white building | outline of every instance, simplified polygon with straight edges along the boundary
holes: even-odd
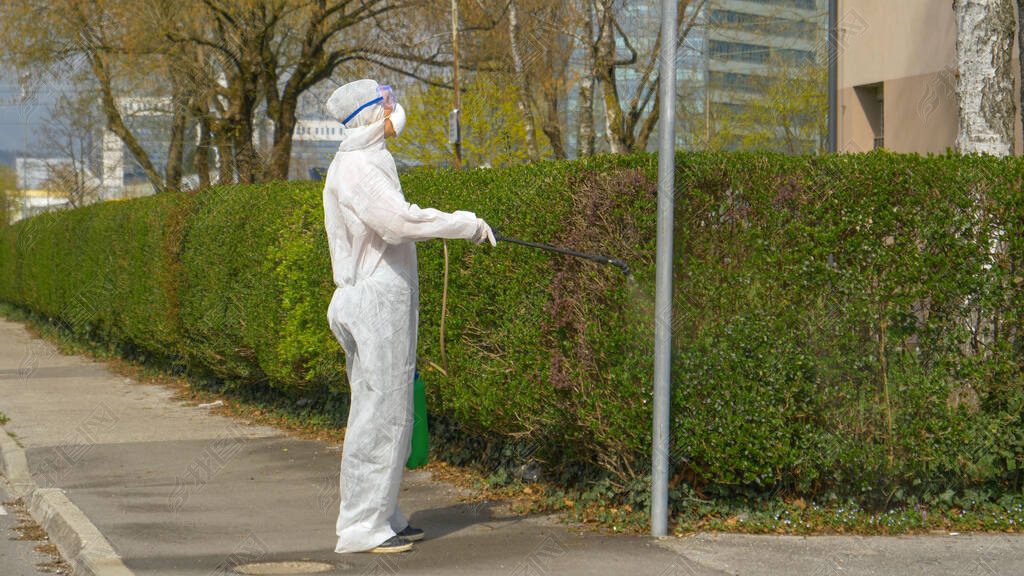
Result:
[[[49,185],[55,180],[67,177],[69,171],[76,170],[81,171],[76,177],[76,182],[91,190],[100,190],[101,180],[90,169],[77,166],[71,158],[63,157],[36,158],[30,157],[20,157],[15,159],[16,190],[7,191],[13,201],[14,207],[12,222],[43,212],[67,207],[69,203],[67,195],[52,190]]]

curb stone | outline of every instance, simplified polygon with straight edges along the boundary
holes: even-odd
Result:
[[[12,487],[12,495],[24,500],[33,519],[42,526],[67,562],[71,565],[76,576],[134,576],[133,572],[125,566],[110,544],[79,508],[58,488],[39,488],[30,475],[24,450],[0,425],[0,473],[4,474]]]

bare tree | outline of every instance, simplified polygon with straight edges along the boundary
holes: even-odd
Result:
[[[248,183],[265,178],[287,178],[300,96],[347,63],[365,62],[418,78],[417,67],[442,67],[450,63],[435,53],[397,50],[402,32],[390,27],[409,6],[430,4],[425,0],[388,1],[380,0],[198,0],[175,2],[168,0],[52,0],[25,0],[0,10],[0,32],[6,37],[1,56],[8,62],[37,74],[51,74],[57,66],[85,66],[92,74],[108,129],[118,136],[158,191],[180,186],[188,126],[198,122],[203,140],[218,151],[221,182],[237,178]],[[123,97],[141,93],[152,93],[168,101],[167,166],[162,175],[147,152],[143,142],[127,123],[120,105]],[[261,158],[254,141],[254,121],[262,109],[275,127],[267,159]],[[208,180],[208,157],[198,157],[201,183]]]
[[[94,92],[62,93],[54,107],[51,119],[42,131],[42,146],[57,156],[47,161],[47,169],[50,175],[46,185],[51,191],[67,198],[70,207],[77,208],[100,199],[101,183],[94,168],[98,163],[99,151],[97,147],[103,124]]]
[[[579,101],[578,121],[578,143],[577,156],[582,157],[592,156],[595,152],[595,139],[593,111],[593,96],[597,64],[596,43],[592,42],[594,26],[594,20],[591,0],[584,0],[582,12],[584,14],[582,35],[585,40],[585,67],[581,75]]]
[[[183,52],[202,47],[210,57],[191,60],[198,66],[213,65],[209,71],[197,70],[190,78],[204,86],[203,95],[209,99],[209,109],[203,102],[192,108],[204,111],[212,109],[215,113],[207,117],[206,122],[213,124],[222,164],[221,181],[234,181],[233,167],[242,183],[260,180],[262,164],[253,141],[253,122],[260,99],[261,53],[269,44],[284,10],[283,3],[247,1],[237,3],[206,0],[181,5],[164,0],[153,0],[154,22],[174,22],[163,30],[166,38]]]
[[[960,124],[956,144],[958,152],[967,154],[980,153],[1002,156],[1010,155],[1013,149],[1014,121],[1013,74],[1011,61],[1015,19],[1013,0],[955,0],[954,7],[957,30],[956,46],[958,67],[957,93],[960,107]]]
[[[506,77],[516,89],[516,105],[523,119],[525,148],[530,159],[537,159],[549,153],[560,160],[568,157],[565,139],[572,121],[578,122],[578,148],[584,156],[592,154],[594,148],[593,101],[594,74],[593,57],[593,0],[550,2],[542,0],[519,0],[488,4],[478,0],[465,11],[467,23],[461,30],[471,33],[465,55],[471,66],[480,73],[498,68],[497,74]],[[575,117],[568,117],[566,104],[578,83],[579,94]],[[503,36],[489,33],[492,27],[503,20],[508,33]],[[584,62],[580,67],[574,60],[574,54],[584,53]],[[551,151],[545,150],[545,138]]]
[[[580,44],[580,35],[573,31],[580,28],[580,15],[571,2],[552,3],[541,0],[517,0],[517,34],[522,63],[522,80],[529,88],[527,101],[537,113],[535,117],[532,112],[525,118],[531,124],[540,118],[540,127],[550,146],[552,155],[557,159],[567,159],[563,113],[575,80],[571,57]],[[520,101],[524,98],[520,89]]]
[[[513,64],[513,72],[519,95],[518,106],[524,119],[526,144],[529,156],[532,161],[539,161],[539,153],[534,130],[535,122],[531,100],[518,38],[519,31],[518,16],[518,8],[516,0],[511,0],[508,9],[508,25],[510,53]]]
[[[106,120],[107,128],[120,138],[136,162],[140,165],[157,193],[180,188],[185,133],[184,127],[188,103],[182,95],[187,91],[170,65],[180,55],[166,49],[159,34],[154,34],[151,21],[141,17],[140,4],[127,0],[102,0],[86,4],[72,0],[59,0],[69,6],[56,8],[67,12],[53,16],[65,19],[64,33],[73,36],[68,39],[75,50],[68,56],[84,58],[93,75],[91,80],[99,89],[102,114]],[[167,139],[167,163],[164,174],[160,174],[144,144],[146,140],[130,128],[122,102],[141,96],[162,97],[170,92],[168,113],[171,119]]]
[[[6,40],[0,51],[0,60],[25,73],[26,77],[65,75],[81,69],[90,70],[92,87],[99,95],[101,111],[108,129],[118,136],[157,190],[162,191],[174,187],[175,174],[180,174],[180,167],[168,165],[169,173],[172,178],[171,187],[159,172],[139,138],[128,126],[120,102],[123,95],[133,95],[148,88],[165,87],[173,81],[166,74],[158,39],[149,35],[140,14],[140,4],[130,0],[98,0],[85,3],[74,0],[26,0],[6,5],[0,12],[0,32]],[[181,144],[182,131],[176,131],[168,141],[175,159],[173,149]]]
[[[635,40],[622,24],[619,14],[623,8],[614,0],[591,0],[585,10],[593,10],[584,21],[594,24],[587,42],[594,67],[593,75],[602,92],[606,135],[612,153],[626,153],[645,149],[659,118],[659,77],[657,65],[661,42],[660,26],[651,49],[642,52],[635,47]],[[694,26],[706,0],[678,0],[677,45],[681,47]],[[634,67],[638,78],[631,94],[625,94],[618,70],[626,67]],[[626,54],[618,54],[619,39],[626,50]]]
[[[342,65],[362,62],[414,78],[430,81],[418,72],[420,67],[438,68],[451,64],[437,52],[423,51],[423,47],[412,48],[402,43],[404,12],[411,7],[426,7],[423,1],[390,2],[382,0],[202,0],[196,7],[198,15],[189,26],[168,31],[168,37],[174,42],[201,46],[215,54],[222,80],[214,98],[223,106],[223,126],[213,126],[214,134],[230,131],[239,178],[245,182],[260,179],[287,179],[290,167],[293,138],[301,96],[334,74]],[[262,102],[274,129],[265,172],[261,172],[252,143],[254,114]],[[180,12],[178,4],[163,0],[167,11]]]
[[[516,124],[517,139],[521,139],[526,160],[535,161],[549,154],[542,134],[547,137],[551,155],[557,158],[566,158],[561,112],[571,87],[569,64],[576,40],[573,30],[579,26],[573,19],[575,13],[569,2],[552,3],[541,0],[505,0],[493,3],[477,0],[463,3],[459,7],[460,67],[470,73],[463,76],[464,96],[487,94],[494,97],[493,86],[508,86],[514,97],[511,101],[522,121]],[[407,23],[406,30],[414,30],[415,45],[434,46],[431,39],[451,35],[450,22],[441,22],[435,5],[435,17]],[[450,56],[441,45],[431,60],[439,78],[445,78],[445,62]],[[415,53],[412,42],[395,50],[397,54]],[[481,109],[463,98],[462,106],[467,115],[471,108]],[[467,127],[471,119],[464,115]],[[421,50],[422,57],[431,53]]]

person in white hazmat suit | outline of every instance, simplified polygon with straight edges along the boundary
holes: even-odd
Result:
[[[351,392],[350,414],[342,452],[340,488],[341,502],[336,528],[338,540],[335,552],[400,552],[411,548],[411,541],[423,538],[423,531],[410,527],[397,503],[403,469],[410,453],[413,416],[413,385],[417,346],[418,284],[415,241],[433,238],[447,238],[496,243],[490,226],[469,211],[444,212],[407,203],[401,189],[394,159],[385,146],[385,137],[397,137],[404,128],[405,114],[390,88],[365,78],[337,88],[326,103],[327,112],[342,123],[341,142],[327,173],[323,193],[324,211],[335,290],[327,312],[330,329],[344,349]]]

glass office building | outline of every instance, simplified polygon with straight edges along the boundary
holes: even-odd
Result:
[[[704,40],[705,123],[708,133],[714,130],[717,122],[727,122],[748,110],[752,99],[765,98],[772,82],[784,82],[818,68],[825,70],[827,54],[827,0],[708,0],[703,14],[701,34]],[[726,144],[731,148],[740,148],[740,141]],[[815,123],[815,118],[805,118],[806,123]],[[816,142],[806,142],[807,147],[814,148]],[[820,89],[823,94],[827,86],[822,83]]]

